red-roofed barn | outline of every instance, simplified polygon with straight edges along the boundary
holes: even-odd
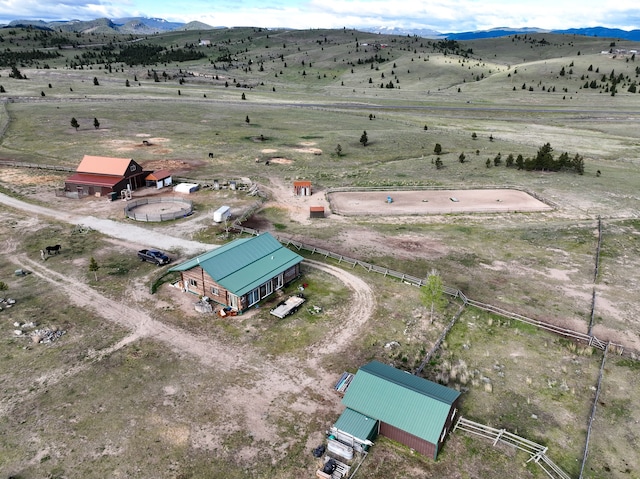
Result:
[[[143,171],[142,167],[130,158],[116,158],[85,155],[83,159],[78,166],[75,173],[65,181],[65,192],[77,192],[79,196],[96,195],[107,195],[112,192],[119,193],[123,190],[129,189],[134,190],[139,187],[145,186],[145,176],[149,173]]]

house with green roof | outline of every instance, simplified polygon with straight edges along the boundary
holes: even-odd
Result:
[[[170,268],[169,271],[179,272],[181,276],[181,286],[184,291],[202,296],[239,312],[244,311],[300,276],[300,264],[304,258],[285,247],[268,232],[255,236],[236,240]]]
[[[376,433],[387,437],[407,446],[424,455],[436,459],[453,422],[459,406],[460,392],[389,366],[377,361],[372,361],[358,370],[345,393],[342,402],[347,408],[332,428],[333,436],[342,443],[349,444],[357,450],[368,447]]]

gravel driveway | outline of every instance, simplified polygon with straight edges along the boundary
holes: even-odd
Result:
[[[32,215],[39,215],[44,216],[72,224],[85,226],[98,231],[108,236],[162,250],[174,251],[178,250],[188,256],[196,255],[215,248],[218,246],[190,240],[179,238],[135,225],[91,216],[81,216],[65,211],[57,210],[25,202],[4,194],[0,193],[0,202],[13,208],[25,211]]]

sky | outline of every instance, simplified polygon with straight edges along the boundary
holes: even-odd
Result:
[[[76,0],[0,0],[0,24],[6,24],[13,20],[22,19],[51,21],[56,20],[91,20],[96,18],[151,17],[184,23],[196,20],[214,26],[251,26],[267,28],[366,28],[395,27],[407,29],[428,29],[444,33],[483,30],[501,27],[522,28],[560,29],[602,26],[627,30],[640,29],[640,2],[625,0],[610,2],[602,0],[296,0]]]

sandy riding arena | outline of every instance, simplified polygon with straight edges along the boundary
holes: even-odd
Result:
[[[349,192],[336,192],[327,194],[333,212],[342,215],[407,215],[475,212],[521,212],[544,211],[552,209],[550,206],[522,191],[510,189],[482,189],[480,190],[448,190]]]

